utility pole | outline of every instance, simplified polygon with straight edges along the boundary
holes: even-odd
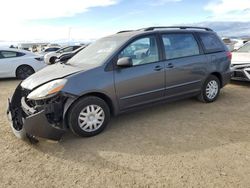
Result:
[[[70,45],[71,32],[71,29],[73,28],[69,27],[68,30],[68,45]]]

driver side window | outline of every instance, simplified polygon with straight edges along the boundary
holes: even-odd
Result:
[[[119,54],[118,58],[127,57],[131,58],[134,66],[138,65],[151,63],[159,61],[159,56],[156,39],[152,36],[153,37],[147,37],[139,39],[135,41],[130,44]]]

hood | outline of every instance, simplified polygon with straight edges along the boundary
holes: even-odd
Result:
[[[70,65],[60,64],[61,63],[56,63],[56,64],[48,66],[34,74],[29,77],[22,82],[21,85],[24,88],[30,90],[32,90],[37,87],[43,84],[53,80],[63,78],[67,76],[78,72],[83,71],[83,69],[78,67],[74,67]]]
[[[235,53],[232,53],[232,64],[245,64],[249,63],[250,65],[250,53],[237,52],[233,52]]]

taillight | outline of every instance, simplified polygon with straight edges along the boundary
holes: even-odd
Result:
[[[232,60],[232,53],[231,52],[227,52],[227,56],[229,60]]]

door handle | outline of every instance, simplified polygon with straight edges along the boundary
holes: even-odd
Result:
[[[159,66],[155,66],[154,70],[157,71],[159,71],[163,69],[163,67],[158,65]]]
[[[167,68],[174,68],[174,65],[172,63],[168,63],[166,67]]]

